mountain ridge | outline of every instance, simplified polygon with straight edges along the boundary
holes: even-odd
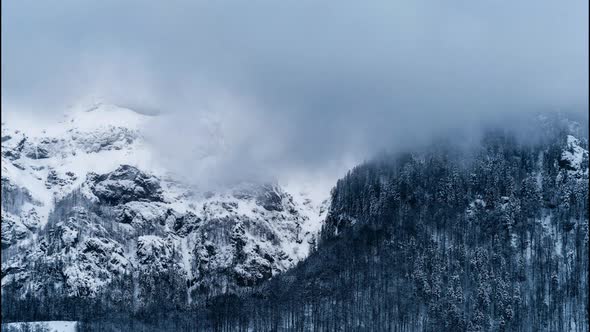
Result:
[[[259,282],[285,270],[306,256],[325,214],[327,202],[312,202],[301,192],[287,193],[278,183],[260,184],[253,183],[205,192],[184,183],[154,161],[153,151],[141,132],[149,121],[157,121],[157,115],[146,115],[113,105],[99,103],[87,109],[77,108],[69,111],[62,120],[43,129],[12,129],[4,123],[2,129],[2,231],[3,235],[2,288],[12,285],[28,288],[22,295],[29,292],[35,293],[49,286],[64,287],[65,296],[96,296],[115,279],[125,274],[136,275],[145,265],[156,264],[157,256],[190,284],[186,292],[195,294],[197,285],[214,292]],[[38,273],[38,266],[54,260],[59,265],[47,268],[58,272]],[[161,267],[148,268],[148,274],[163,272]],[[238,240],[243,242],[238,250],[233,243]],[[220,279],[209,284],[205,278]],[[74,266],[59,267],[65,261]],[[232,241],[233,227],[238,229]]]
[[[123,163],[106,172],[88,172],[80,184],[57,200],[45,226],[29,238],[26,231],[34,218],[25,213],[40,205],[33,195],[6,179],[3,184],[2,227],[13,227],[17,239],[2,239],[9,242],[2,261],[3,312],[10,319],[76,319],[89,331],[110,329],[141,330],[136,323],[148,330],[300,330],[501,331],[587,331],[588,173],[588,139],[571,121],[558,117],[537,119],[530,125],[543,131],[533,140],[507,130],[488,130],[479,143],[469,148],[457,148],[452,140],[438,140],[429,148],[384,155],[358,165],[336,183],[329,200],[320,205],[304,196],[285,191],[278,183],[245,183],[223,191],[199,193],[167,176]],[[47,172],[48,189],[69,188],[67,178]],[[3,164],[17,161],[19,142],[3,159]],[[91,153],[110,153],[109,144]],[[33,163],[50,158],[35,159],[24,156]],[[310,222],[315,216],[325,221],[318,223]]]

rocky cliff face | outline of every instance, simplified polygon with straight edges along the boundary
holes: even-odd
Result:
[[[120,283],[129,281],[139,285],[130,296],[140,302],[153,294],[153,287],[167,283],[176,291],[180,290],[181,302],[190,302],[197,297],[217,294],[257,284],[287,269],[306,257],[315,240],[325,213],[327,202],[312,202],[301,192],[288,192],[277,183],[261,184],[241,184],[212,193],[187,186],[153,162],[150,147],[142,137],[142,128],[154,118],[111,105],[98,105],[90,109],[72,112],[59,123],[37,131],[11,127],[9,123],[2,125],[2,288],[19,296],[49,294],[59,297],[98,297],[119,287],[121,292],[128,291]]]

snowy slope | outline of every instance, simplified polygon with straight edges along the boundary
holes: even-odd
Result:
[[[75,332],[77,329],[77,322],[71,321],[46,321],[44,322],[19,322],[2,324],[2,328],[13,332],[30,331],[57,332]]]
[[[572,174],[579,176],[588,175],[588,151],[582,147],[579,139],[571,135],[567,135],[566,147],[562,153],[561,157],[561,161],[566,169]]]
[[[255,284],[287,269],[308,255],[327,211],[327,193],[320,199],[317,193],[309,193],[299,188],[291,193],[278,183],[258,184],[244,184],[212,192],[202,192],[185,184],[161,166],[141,131],[158,117],[140,114],[128,109],[106,104],[97,104],[90,107],[69,110],[59,122],[27,125],[25,119],[18,119],[19,128],[12,127],[10,123],[2,123],[2,286],[27,285],[26,291],[37,291],[53,285],[63,286],[64,296],[96,296],[117,278],[172,272],[186,281],[189,295],[197,287],[220,293],[231,288]]]

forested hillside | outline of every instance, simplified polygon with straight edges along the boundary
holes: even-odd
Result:
[[[417,153],[383,157],[357,167],[337,183],[332,195],[332,205],[322,233],[322,240],[317,251],[299,266],[279,279],[273,280],[253,297],[242,299],[228,297],[219,303],[229,313],[241,309],[245,319],[258,330],[297,330],[334,331],[339,330],[390,331],[588,331],[588,147],[586,139],[570,126],[544,127],[544,136],[533,142],[522,143],[510,132],[491,131],[484,135],[478,147],[460,151],[450,145],[442,143]],[[221,316],[218,323],[230,329],[239,325],[238,314],[234,320]]]

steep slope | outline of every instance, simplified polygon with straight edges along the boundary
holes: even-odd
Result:
[[[212,312],[234,312],[234,315],[214,315],[214,325],[221,329],[251,328],[262,330],[457,331],[588,331],[588,132],[581,135],[575,124],[558,118],[530,122],[543,137],[523,144],[512,132],[489,131],[476,148],[461,150],[454,145],[439,142],[429,148],[411,153],[383,157],[359,166],[338,182],[332,194],[332,202],[317,251],[295,268],[257,289],[253,296],[217,298]]]
[[[24,310],[17,304],[28,296],[41,304],[71,298],[101,299],[119,291],[119,301],[129,300],[137,311],[158,304],[155,289],[168,297],[171,305],[187,305],[196,299],[255,285],[287,269],[307,256],[326,212],[326,202],[310,202],[302,192],[287,193],[278,183],[260,184],[243,184],[210,193],[188,186],[160,166],[142,132],[147,124],[158,119],[112,105],[100,104],[85,109],[71,110],[62,121],[39,128],[11,128],[9,124],[2,123],[2,281],[4,317],[18,317]],[[54,309],[42,314],[47,316],[65,309]]]

